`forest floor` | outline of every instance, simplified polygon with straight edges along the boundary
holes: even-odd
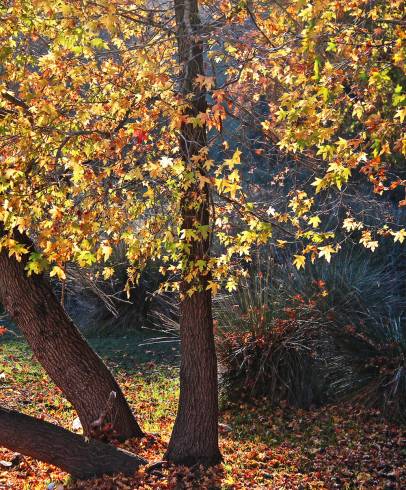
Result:
[[[224,464],[206,471],[201,468],[166,467],[149,475],[142,469],[133,477],[117,476],[88,481],[74,481],[65,473],[49,465],[24,457],[20,457],[5,449],[0,448],[0,489],[52,490],[77,489],[123,490],[132,489],[310,489],[406,489],[406,450],[404,430],[383,420],[378,412],[344,404],[307,411],[283,407],[271,408],[266,398],[247,404],[228,404],[222,400],[220,434]],[[178,392],[178,359],[177,346],[173,344],[148,345],[146,335],[137,334],[120,338],[91,339],[91,343],[114,371],[128,399],[148,436],[142,441],[131,440],[120,446],[138,453],[152,462],[161,460],[170,435],[176,412]],[[76,416],[71,406],[46,376],[23,341],[8,334],[0,338],[0,404],[61,425],[70,429]]]

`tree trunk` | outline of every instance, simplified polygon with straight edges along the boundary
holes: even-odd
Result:
[[[26,254],[19,263],[14,256],[9,257],[7,248],[0,251],[0,301],[10,316],[19,328],[31,347],[37,359],[51,378],[76,409],[86,435],[96,437],[102,426],[111,423],[115,435],[122,438],[141,437],[143,433],[136,421],[120,388],[112,375],[99,356],[95,353],[75,326],[55,296],[49,283],[43,275],[33,275],[28,278],[25,268],[27,260]],[[33,245],[27,236],[14,232],[17,241],[33,249]],[[2,232],[0,224],[0,237]]]
[[[86,442],[85,438],[53,424],[10,410],[0,407],[0,445],[17,452],[56,466],[69,473],[76,478],[85,479],[106,474],[121,473],[132,475],[142,465],[146,465],[147,461],[132,454],[96,440]]]
[[[181,287],[180,320],[181,352],[180,385],[180,396],[177,416],[167,452],[165,458],[176,463],[189,465],[202,464],[207,466],[217,464],[222,460],[218,445],[218,404],[217,363],[214,340],[211,301],[211,292],[207,289],[208,275],[201,274],[194,285],[198,289],[190,298],[185,292],[193,285],[184,281]],[[204,75],[203,58],[203,46],[199,39],[200,23],[197,0],[175,0],[175,6],[178,35],[179,58],[183,73],[181,90],[182,95],[193,94],[186,114],[194,117],[198,114],[206,111],[206,93],[195,84],[196,75]],[[209,189],[207,185],[202,189],[196,184],[187,191],[182,203],[183,229],[195,229],[200,226],[209,227]],[[205,126],[194,128],[192,124],[183,124],[181,131],[180,144],[182,156],[190,169],[198,174],[204,175],[202,163],[196,163],[199,159],[194,159],[207,144],[207,131]],[[189,264],[201,260],[208,261],[210,253],[210,236],[202,236],[190,242]]]
[[[218,445],[218,404],[217,365],[212,327],[211,296],[209,291],[196,293],[181,302],[181,318],[180,322],[181,346],[180,395],[177,416],[167,452],[165,458],[173,462],[190,466],[201,464],[208,466],[217,464],[222,460]]]

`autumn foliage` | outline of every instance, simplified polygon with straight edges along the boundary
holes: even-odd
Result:
[[[179,402],[169,443],[156,443],[169,462],[196,468],[196,474],[163,466],[169,489],[178,470],[182,486],[220,479],[221,468],[207,475],[198,468],[219,464],[218,377],[215,336],[223,375],[233,394],[247,398],[268,395],[274,407],[289,404],[309,408],[321,402],[354,399],[399,420],[405,407],[404,284],[406,182],[404,125],[406,114],[404,3],[400,0],[307,0],[252,1],[174,0],[170,2],[135,0],[4,0],[0,6],[0,249],[4,270],[14,271],[3,278],[0,299],[44,366],[85,419],[84,399],[96,416],[118,392],[129,420],[131,413],[112,376],[82,338],[63,309],[70,294],[85,296],[80,285],[85,283],[112,313],[145,293],[143,305],[165,292],[177,304],[180,342]],[[367,251],[372,261],[352,274],[345,259],[348,249]],[[157,271],[154,290],[143,292],[139,282],[151,268]],[[103,371],[107,388],[98,402],[92,384]],[[381,284],[396,297],[396,308],[375,308],[388,298]],[[267,272],[253,264],[256,254],[263,254],[270,265]],[[255,464],[274,459],[265,443]],[[147,321],[147,306],[135,320],[132,308],[126,310],[135,323]],[[282,273],[278,288],[270,286],[276,266]],[[143,474],[139,478],[147,487],[161,484]],[[335,273],[336,285],[329,283],[324,267]],[[114,416],[110,416],[109,435],[114,435]],[[86,383],[71,383],[71,372]],[[64,351],[73,355],[63,368]],[[74,275],[84,280],[73,290]],[[376,480],[363,475],[359,484]],[[297,472],[307,464],[297,462]],[[235,488],[245,488],[240,478]],[[350,301],[342,301],[346,290]]]

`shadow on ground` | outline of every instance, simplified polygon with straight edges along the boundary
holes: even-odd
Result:
[[[152,363],[157,365],[175,367],[179,366],[179,343],[178,339],[168,336],[163,335],[162,333],[147,329],[132,332],[124,336],[118,337],[113,336],[101,337],[88,337],[87,340],[93,348],[112,369],[119,371],[124,370],[128,372],[137,371],[142,371]],[[12,351],[16,348],[26,350],[28,355],[31,352],[24,338],[19,334],[18,330],[8,325],[8,331],[4,335],[0,336],[0,348],[4,348]]]

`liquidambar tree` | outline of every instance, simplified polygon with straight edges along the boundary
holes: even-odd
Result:
[[[75,262],[82,266],[104,262],[102,274],[107,280],[115,274],[109,258],[116,244],[126,245],[130,283],[149,258],[159,260],[170,287],[182,290],[182,367],[179,412],[166,457],[175,461],[211,463],[218,461],[216,360],[213,345],[210,296],[223,286],[234,292],[255,247],[272,245],[293,253],[295,266],[301,269],[321,257],[329,262],[339,250],[343,237],[359,233],[359,242],[374,251],[379,238],[405,242],[406,231],[393,223],[374,225],[350,213],[333,226],[329,224],[331,201],[321,208],[323,194],[335,191],[340,204],[350,184],[358,189],[362,173],[378,193],[404,188],[405,179],[387,172],[404,159],[404,135],[400,134],[405,115],[403,81],[402,12],[400,0],[370,4],[362,0],[349,3],[326,0],[292,3],[288,8],[273,2],[214,2],[210,0],[160,3],[159,9],[145,0],[102,2],[28,0],[22,3],[12,2],[2,17],[0,28],[2,74],[0,79],[1,143],[0,220],[25,230],[35,229],[42,256],[30,256],[27,267],[36,274],[46,269],[63,280],[66,263]],[[257,185],[246,178],[263,157],[267,172],[281,148],[288,155],[273,172],[268,198],[258,200]],[[302,162],[311,173],[287,192],[284,181],[296,181],[295,170]],[[209,256],[211,239],[217,244]],[[365,30],[364,17],[372,29]],[[199,7],[204,26],[200,28]],[[37,49],[26,49],[34,42]],[[275,188],[280,190],[275,203]]]
[[[218,406],[217,363],[213,330],[211,289],[207,287],[210,276],[207,272],[193,274],[197,263],[206,264],[210,256],[209,211],[209,188],[207,183],[200,185],[201,179],[205,174],[202,157],[207,146],[207,125],[195,125],[190,122],[184,122],[181,128],[179,145],[186,169],[194,175],[194,182],[183,194],[181,203],[182,221],[182,229],[187,237],[187,230],[192,232],[190,240],[185,240],[185,253],[184,276],[181,286],[180,319],[181,353],[180,384],[180,396],[177,416],[167,452],[166,458],[179,464],[218,464],[221,459],[218,443]],[[207,112],[206,91],[195,82],[199,76],[204,76],[202,34],[197,0],[174,0],[177,30],[178,55],[181,71],[179,92],[189,101],[184,113],[189,119]],[[194,276],[192,280],[184,278],[190,274]]]
[[[76,409],[85,433],[90,436],[96,436],[104,424],[111,423],[114,431],[120,437],[141,437],[143,434],[118,384],[99,356],[95,353],[80,333],[56,298],[49,283],[43,274],[28,276],[26,268],[28,255],[9,254],[9,249],[4,247],[0,252],[0,300],[8,313],[18,326],[31,347],[36,357],[48,374]],[[31,253],[36,253],[32,243],[27,236],[14,232],[11,239],[5,235],[0,224],[0,232],[5,240],[14,240],[19,244],[20,253],[23,246]]]
[[[26,266],[33,275],[46,270],[64,280],[64,264],[72,260],[84,267],[98,261],[107,263],[113,246],[121,241],[126,244],[128,257],[134,267],[129,273],[139,270],[149,257],[161,258],[182,272],[182,358],[179,412],[167,457],[176,462],[213,464],[220,461],[217,428],[217,376],[208,272],[197,273],[203,262],[209,262],[208,185],[200,187],[207,147],[205,124],[198,128],[190,121],[206,110],[205,91],[195,85],[195,78],[203,74],[203,47],[199,39],[198,2],[176,3],[176,23],[157,22],[158,11],[138,21],[136,5],[118,4],[107,12],[104,6],[90,6],[84,10],[82,2],[45,4],[40,8],[34,3],[25,6],[23,13],[34,20],[30,27],[22,23],[18,5],[9,12],[0,30],[7,46],[3,62],[5,84],[0,100],[4,113],[4,141],[13,138],[14,148],[3,148],[4,180],[0,201],[3,205],[0,219],[24,230],[35,229],[43,256],[29,256]],[[108,28],[109,41],[120,49],[120,60],[115,57],[99,58],[99,50],[110,49],[102,34]],[[46,40],[43,51],[27,52],[20,47],[23,36],[28,44]],[[179,65],[175,60],[176,46],[168,32],[177,32]],[[180,89],[173,91],[173,82],[180,70],[182,79]],[[159,145],[148,144],[153,134],[162,134]],[[18,93],[14,94],[8,80],[19,80]],[[102,272],[107,280],[115,271],[107,265]],[[13,244],[5,243],[5,247],[13,254]]]

